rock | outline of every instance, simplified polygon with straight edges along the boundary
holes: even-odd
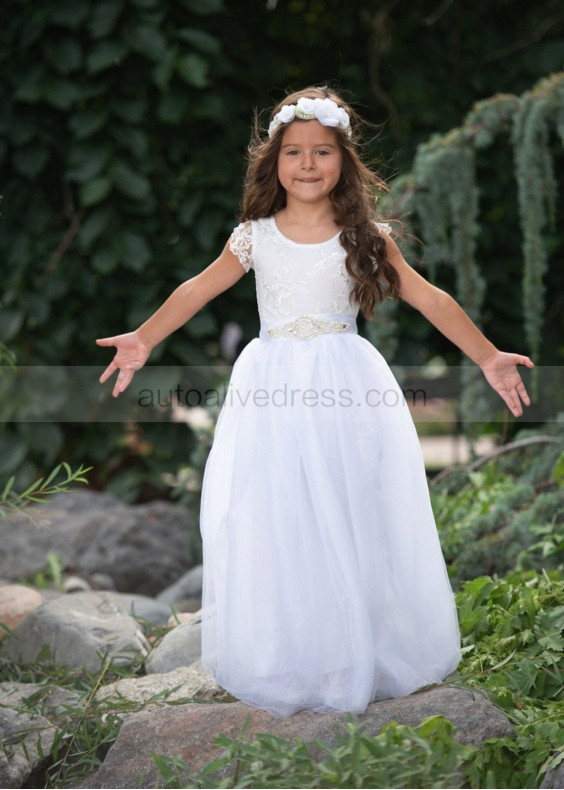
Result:
[[[180,757],[196,774],[208,763],[221,755],[221,750],[212,743],[222,732],[232,739],[240,737],[246,718],[250,719],[249,736],[259,733],[274,733],[290,739],[300,739],[310,744],[316,740],[334,744],[336,732],[342,731],[350,719],[363,724],[367,735],[376,735],[390,721],[416,726],[428,715],[442,715],[450,719],[458,729],[457,739],[462,743],[480,746],[486,738],[509,736],[513,730],[507,719],[485,696],[468,689],[441,686],[404,698],[373,703],[364,714],[335,713],[319,714],[303,712],[286,719],[280,719],[241,703],[190,704],[153,711],[145,711],[127,716],[124,720],[119,735],[100,769],[81,786],[85,788],[119,788],[157,787],[162,779],[150,754]]]
[[[0,741],[2,745],[0,749],[0,788],[19,788],[25,786],[33,787],[37,785],[27,783],[31,775],[43,764],[44,760],[39,754],[49,755],[55,736],[55,729],[48,720],[38,715],[29,715],[6,708],[0,708]]]
[[[61,558],[64,572],[81,576],[88,581],[102,569],[110,578],[116,590],[153,596],[177,580],[193,563],[187,552],[187,533],[190,527],[187,514],[177,506],[163,501],[155,501],[141,505],[126,505],[112,495],[95,492],[76,491],[55,495],[47,503],[30,506],[26,513],[0,519],[0,575],[14,581],[44,571],[46,552],[53,552]]]
[[[145,664],[147,674],[158,674],[167,673],[179,667],[187,667],[201,659],[201,616],[179,625],[164,636],[160,644],[152,650]]]
[[[0,587],[0,642],[6,633],[5,629],[13,630],[36,608],[44,603],[43,597],[36,591],[28,587],[14,584]],[[4,630],[1,626],[5,626]]]
[[[167,627],[173,628],[183,623],[190,622],[195,622],[199,618],[201,618],[201,609],[197,612],[176,612],[168,618]]]
[[[190,700],[195,698],[208,699],[225,693],[210,676],[206,674],[197,662],[189,667],[181,667],[164,674],[155,674],[138,678],[125,678],[100,688],[95,697],[96,701],[101,702],[105,700],[119,702],[125,700],[132,701],[142,704],[148,708],[161,708],[169,703]]]
[[[99,590],[114,590],[115,586],[112,578],[108,574],[96,572],[92,574],[89,578],[92,589]]]
[[[91,586],[89,585],[87,581],[78,576],[68,576],[63,583],[63,589],[65,593],[69,594],[79,592],[87,592],[91,590]]]
[[[45,645],[49,646],[53,662],[74,669],[80,669],[84,666],[91,672],[98,671],[106,657],[111,659],[116,665],[129,666],[139,654],[146,655],[149,647],[141,629],[135,620],[129,615],[125,606],[112,593],[96,593],[92,592],[62,596],[35,609],[12,633],[0,646],[0,657],[27,664],[36,662]]]
[[[540,785],[540,788],[550,790],[564,787],[564,763],[561,762],[556,768],[548,770],[543,779]]]
[[[21,683],[5,681],[0,684],[0,707],[4,707],[21,710],[27,708],[30,713],[38,711],[47,718],[51,716],[60,716],[68,713],[71,708],[75,710],[84,708],[83,698],[76,692],[55,686],[26,683]]]
[[[171,606],[146,596],[122,593],[108,593],[121,602],[132,617],[137,618],[141,621],[147,621],[155,625],[167,625],[168,621],[171,616]]]
[[[157,595],[157,600],[171,604],[179,604],[188,600],[199,599],[201,602],[203,579],[203,565],[198,565],[189,570],[179,579],[173,584],[165,589]]]

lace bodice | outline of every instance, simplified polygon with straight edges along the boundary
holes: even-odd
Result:
[[[338,234],[328,241],[312,244],[297,243],[281,234],[273,216],[241,224],[233,231],[230,241],[230,248],[247,272],[254,267],[259,314],[262,325],[270,324],[304,315],[343,313],[356,317],[359,307],[351,298],[353,282],[345,267],[345,252],[340,243]],[[389,226],[380,223],[380,230],[389,233]]]

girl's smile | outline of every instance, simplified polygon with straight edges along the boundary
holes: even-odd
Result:
[[[278,178],[287,195],[287,202],[297,201],[312,204],[318,204],[329,200],[330,195],[340,179],[342,163],[342,155],[336,139],[335,132],[329,127],[323,126],[316,120],[302,122],[298,121],[290,124],[283,134],[278,160]]]

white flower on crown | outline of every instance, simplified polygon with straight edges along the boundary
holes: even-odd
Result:
[[[289,123],[297,117],[304,120],[318,120],[322,125],[330,127],[340,127],[346,130],[347,134],[351,136],[350,119],[346,111],[330,98],[313,98],[301,97],[295,105],[284,105],[271,121],[268,131],[269,138],[281,124]]]
[[[279,119],[281,123],[287,123],[291,122],[294,118],[296,114],[296,105],[284,105],[278,114]]]

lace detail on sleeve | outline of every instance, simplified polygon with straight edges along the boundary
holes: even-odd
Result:
[[[250,221],[238,225],[234,230],[229,241],[229,248],[238,259],[247,273],[253,267],[252,250],[252,229]]]
[[[392,229],[389,223],[387,223],[377,222],[376,224],[381,234],[391,235]]]

